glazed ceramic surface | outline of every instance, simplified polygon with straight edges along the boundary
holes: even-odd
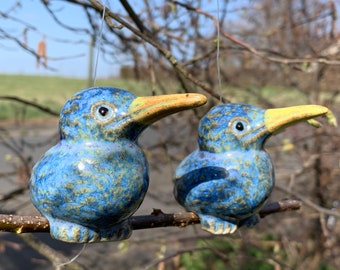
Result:
[[[196,94],[188,94],[168,95],[149,97],[138,97],[127,91],[120,89],[104,87],[86,89],[75,94],[64,106],[60,114],[60,142],[46,152],[39,162],[34,166],[30,183],[31,200],[36,207],[49,221],[51,236],[57,239],[68,242],[92,242],[127,239],[131,233],[131,227],[128,219],[138,208],[142,202],[148,187],[148,166],[144,153],[137,143],[138,136],[148,125],[164,116],[175,112],[204,104],[206,100],[204,96]]]
[[[298,121],[307,120],[317,116],[326,114],[329,110],[323,106],[309,105],[266,110],[247,104],[230,103],[215,106],[201,119],[198,131],[198,149],[185,158],[179,165],[176,171],[174,179],[174,195],[178,202],[188,211],[192,211],[199,215],[202,228],[214,234],[230,234],[243,225],[252,226],[258,222],[257,213],[271,194],[275,181],[273,165],[269,156],[263,149],[263,145],[268,137],[279,130]]]

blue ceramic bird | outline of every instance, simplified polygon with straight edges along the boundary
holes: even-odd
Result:
[[[287,126],[303,120],[307,120],[322,115],[330,113],[327,108],[315,105],[309,105],[265,110],[246,104],[229,103],[213,107],[200,121],[198,132],[198,149],[185,158],[180,164],[175,172],[174,187],[174,194],[177,201],[188,211],[194,212],[200,217],[201,228],[214,234],[227,234],[232,233],[239,227],[243,225],[251,226],[257,224],[257,218],[256,214],[264,204],[271,193],[274,183],[274,172],[272,163],[268,154],[264,151],[263,146],[267,138],[272,134]]]
[[[143,152],[137,143],[138,136],[148,125],[165,116],[179,111],[201,105],[206,102],[206,97],[198,94],[180,94],[145,97],[137,97],[133,94],[122,89],[98,87],[83,90],[75,94],[64,106],[60,114],[59,128],[60,132],[60,142],[46,152],[39,162],[34,166],[30,182],[31,199],[36,208],[47,218],[50,224],[50,234],[56,239],[68,242],[94,242],[127,239],[131,233],[129,218],[139,207],[144,197],[148,187],[148,166]]]

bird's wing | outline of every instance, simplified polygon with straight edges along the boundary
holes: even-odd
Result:
[[[243,179],[237,170],[214,166],[208,166],[193,170],[175,179],[174,195],[175,195],[177,201],[189,211],[221,218],[223,219],[230,218],[234,218],[238,216],[242,217],[252,211],[253,205],[252,199],[248,197],[246,190],[242,186]]]
[[[175,183],[174,191],[176,199],[183,205],[185,199],[190,191],[197,186],[203,183],[219,179],[227,179],[229,176],[229,172],[225,168],[214,166],[208,166],[192,170],[186,173],[179,177],[176,177],[174,181]]]

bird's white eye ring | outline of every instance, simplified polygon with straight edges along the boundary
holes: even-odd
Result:
[[[233,119],[232,120],[229,124],[229,128],[234,135],[238,136],[243,134],[248,131],[249,127],[249,123],[248,119],[247,119],[243,117],[237,117]]]
[[[104,103],[100,103],[95,105],[92,107],[92,113],[96,119],[97,120],[103,123],[105,123],[112,120],[115,116],[115,109],[113,105],[111,104]]]

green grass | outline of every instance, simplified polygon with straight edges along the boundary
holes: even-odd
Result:
[[[0,96],[15,96],[51,108],[54,112],[59,112],[66,100],[76,92],[81,89],[87,88],[87,80],[85,79],[44,76],[12,75],[8,75],[0,74]],[[276,86],[268,86],[261,88],[252,87],[239,88],[229,87],[222,87],[222,95],[233,102],[241,102],[248,103],[264,107],[269,107],[260,99],[265,99],[276,107],[290,106],[309,103],[306,95],[293,88],[287,88]],[[14,102],[0,99],[0,119],[34,118],[39,117],[50,116],[34,108]],[[151,95],[152,84],[146,81],[125,80],[117,78],[110,79],[98,79],[95,86],[108,86],[126,89],[137,95]],[[174,93],[181,89],[177,82],[170,80],[162,83],[167,93]],[[156,89],[158,95],[162,93],[159,89]]]
[[[59,112],[66,100],[76,92],[81,89],[87,88],[87,80],[85,79],[44,76],[12,75],[8,75],[0,74],[0,96],[15,96],[27,100],[31,102],[35,102],[43,106],[51,108],[54,111]],[[0,120],[26,117],[27,118],[49,116],[36,109],[13,101],[3,100],[0,99]],[[96,82],[96,86],[108,86],[126,89],[138,95],[151,95],[151,87],[149,83],[145,82],[138,82],[133,80],[111,79],[98,79]]]
[[[223,95],[229,99],[233,102],[242,102],[260,106],[260,108],[264,106],[262,99],[264,99],[269,102],[276,105],[274,107],[279,107],[299,105],[308,103],[307,97],[300,91],[294,88],[287,88],[276,86],[267,86],[262,88],[250,87],[242,88],[228,87],[223,89]]]

